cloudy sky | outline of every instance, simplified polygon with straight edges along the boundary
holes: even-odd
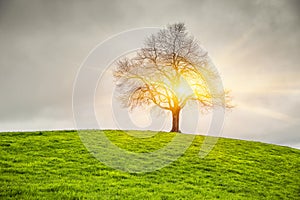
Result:
[[[227,114],[222,136],[261,141],[291,146],[300,148],[300,76],[299,58],[300,52],[300,2],[296,0],[252,0],[230,0],[218,1],[214,0],[164,1],[158,0],[146,1],[132,0],[124,1],[120,0],[98,1],[36,1],[32,0],[24,1],[8,1],[0,0],[0,90],[1,94],[0,109],[0,131],[55,129],[75,128],[72,111],[72,98],[73,84],[79,67],[88,54],[95,46],[109,37],[122,31],[142,27],[162,27],[173,22],[184,22],[190,32],[204,45],[223,78],[224,86],[232,90],[236,108]],[[105,118],[111,114],[103,111],[96,112]],[[107,128],[115,128],[108,117]]]

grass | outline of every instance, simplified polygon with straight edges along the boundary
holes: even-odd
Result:
[[[147,173],[128,173],[116,170],[104,165],[90,154],[81,141],[76,131],[44,131],[42,132],[20,132],[0,133],[0,199],[273,199],[300,199],[300,150],[286,147],[256,142],[220,138],[217,144],[207,157],[203,159],[198,157],[199,150],[204,138],[201,136],[197,136],[185,154],[177,160],[166,167],[159,170]],[[137,152],[148,152],[160,148],[166,144],[174,137],[173,133],[160,133],[150,138],[141,139],[129,136],[120,131],[108,131],[104,131],[109,139],[122,148]],[[95,130],[93,134],[98,134]]]

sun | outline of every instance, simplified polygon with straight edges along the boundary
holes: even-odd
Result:
[[[184,98],[188,96],[189,96],[194,93],[193,90],[193,89],[189,83],[188,82],[188,81],[183,78],[181,78],[181,79],[178,85],[177,85],[173,87],[175,91],[174,91],[178,99],[179,98]]]

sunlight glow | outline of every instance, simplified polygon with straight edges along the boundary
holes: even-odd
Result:
[[[175,92],[177,95],[177,97],[182,98],[184,98],[193,93],[193,91],[191,87],[187,82],[188,81],[183,80],[182,82],[181,80],[179,85],[174,87],[175,88]]]

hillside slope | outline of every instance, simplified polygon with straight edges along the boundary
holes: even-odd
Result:
[[[87,150],[81,141],[76,131],[47,131],[43,132],[22,132],[0,133],[0,199],[129,199],[300,199],[300,150],[292,148],[254,142],[220,138],[217,144],[207,157],[201,159],[198,155],[203,138],[202,136],[197,136],[193,143],[184,155],[168,166],[154,172],[137,174],[118,171],[106,166],[93,157]],[[134,138],[119,131],[109,131],[105,133],[116,145],[134,152],[147,152],[160,148],[172,139],[174,133],[160,133],[151,138],[145,139]]]

